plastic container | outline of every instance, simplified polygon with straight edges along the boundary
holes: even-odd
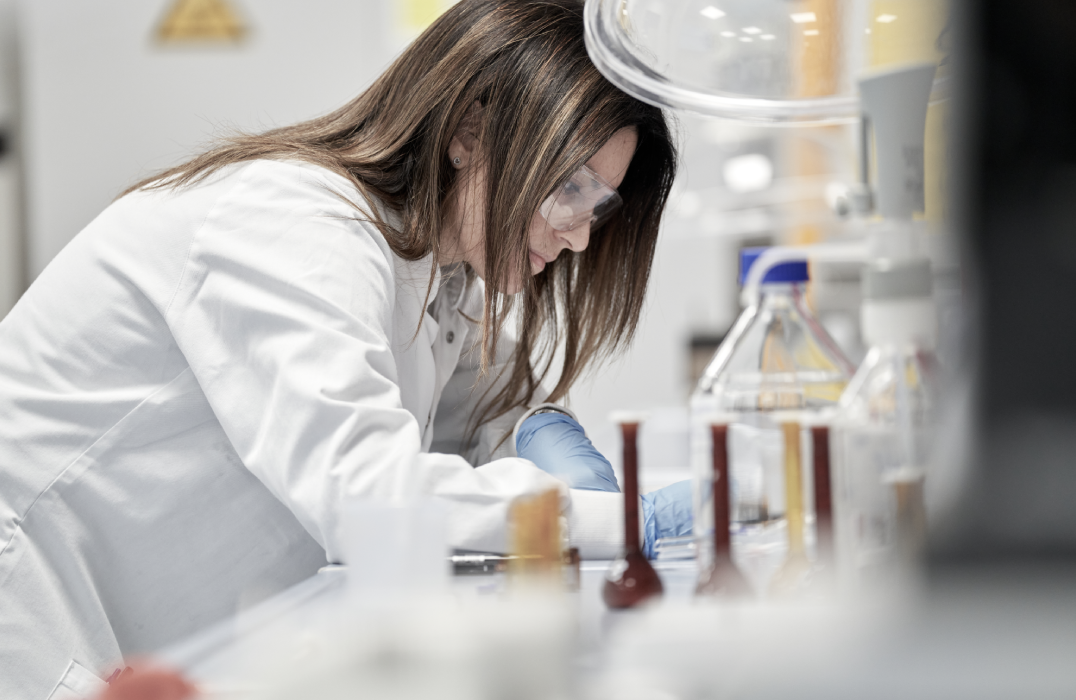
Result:
[[[731,528],[739,565],[758,588],[763,586],[781,561],[788,543],[782,527],[785,510],[784,449],[781,428],[772,418],[775,411],[826,412],[834,409],[854,369],[809,310],[804,291],[809,278],[806,260],[778,262],[762,278],[756,302],[744,310],[708,365],[691,400],[692,426],[691,446],[695,501],[694,535],[701,567],[709,565],[713,552],[710,416],[716,413],[734,414],[729,430]],[[741,251],[741,285],[764,248],[754,248]]]
[[[916,559],[925,533],[923,493],[930,450],[934,395],[935,360],[933,354],[936,329],[929,262],[922,259],[880,259],[868,265],[864,272],[863,331],[870,350],[841,399],[834,430],[834,463],[837,489],[836,512],[836,537],[838,566],[852,585],[877,583]]]

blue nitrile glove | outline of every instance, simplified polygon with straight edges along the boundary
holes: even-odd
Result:
[[[693,509],[692,486],[691,481],[682,481],[643,495],[641,499],[644,535],[643,552],[648,559],[654,558],[654,545],[658,539],[669,537],[677,537],[691,534],[693,527]]]
[[[599,491],[616,492],[620,490],[611,466],[602,454],[595,449],[579,423],[567,415],[559,413],[542,413],[528,417],[519,427],[516,438],[516,449],[519,456],[536,464],[540,469],[565,482],[572,488]]]

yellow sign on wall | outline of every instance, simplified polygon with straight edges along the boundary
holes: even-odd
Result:
[[[159,42],[171,44],[206,43],[233,43],[241,41],[247,35],[247,29],[240,17],[227,0],[175,0],[155,34]]]
[[[406,29],[421,31],[434,21],[442,12],[444,8],[440,0],[404,0],[397,5],[402,23]]]
[[[392,0],[395,8],[395,22],[397,30],[404,35],[414,37],[424,30],[449,8],[457,2],[457,0]]]

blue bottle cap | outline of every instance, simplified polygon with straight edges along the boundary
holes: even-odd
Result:
[[[761,282],[765,284],[770,283],[792,283],[809,281],[808,263],[804,260],[783,262],[771,267]],[[750,268],[762,253],[768,249],[767,247],[753,247],[740,250],[740,265],[739,284],[743,286]]]

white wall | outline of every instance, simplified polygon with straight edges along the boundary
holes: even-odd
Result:
[[[20,0],[21,21],[30,273],[35,277],[54,255],[127,185],[194,152],[212,136],[232,127],[257,130],[308,118],[337,107],[361,91],[389,62],[388,3],[372,0],[228,0],[242,12],[252,31],[247,41],[239,47],[161,47],[153,41],[153,32],[173,0]]]

